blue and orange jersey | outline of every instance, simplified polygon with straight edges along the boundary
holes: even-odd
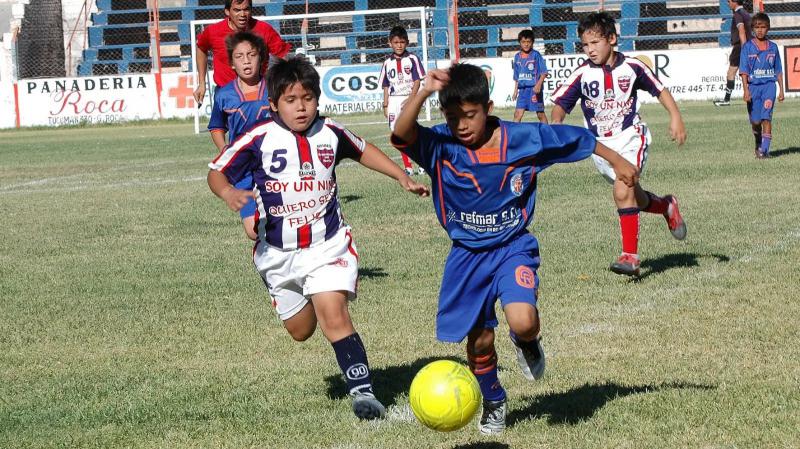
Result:
[[[499,148],[484,148],[473,150],[462,145],[444,123],[431,128],[418,126],[417,141],[408,143],[400,142],[393,136],[393,144],[427,171],[432,180],[432,196],[437,218],[455,244],[475,250],[492,249],[506,244],[522,233],[533,218],[537,188],[537,174],[552,164],[578,161],[592,154],[596,145],[596,138],[587,129],[566,125],[545,125],[537,123],[513,123],[490,117],[492,127],[497,126],[501,135]]]
[[[512,62],[513,78],[516,81],[519,88],[530,87],[534,87],[541,75],[547,74],[547,68],[545,60],[537,50],[532,50],[527,54],[520,51],[515,54]]]
[[[760,50],[756,39],[751,39],[743,45],[740,57],[739,73],[747,75],[749,84],[756,85],[778,82],[778,77],[782,72],[780,53],[777,45],[772,40],[766,40],[766,49]]]
[[[261,80],[257,94],[247,97],[241,90],[236,79],[221,88],[216,92],[210,120],[208,126],[209,131],[220,130],[228,133],[228,142],[232,142],[239,136],[258,123],[270,117],[270,109],[265,79]]]

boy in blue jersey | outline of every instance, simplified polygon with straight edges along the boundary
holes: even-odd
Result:
[[[233,142],[239,136],[259,122],[269,117],[269,104],[267,88],[261,73],[263,61],[268,57],[266,46],[262,38],[249,32],[244,31],[231,34],[225,39],[229,60],[237,77],[217,91],[208,127],[212,141],[221,153],[226,145],[226,132],[228,142]],[[245,233],[252,241],[257,238],[254,218],[256,211],[256,202],[251,198],[243,208],[239,211]],[[253,177],[248,174],[235,184],[236,189],[253,190]]]
[[[542,86],[548,73],[546,63],[541,54],[533,49],[534,35],[533,30],[525,29],[518,34],[518,41],[520,45],[520,51],[516,53],[512,61],[513,77],[515,84],[511,100],[516,100],[516,107],[513,120],[520,123],[526,110],[535,111],[540,122],[547,123],[547,119],[544,109]]]
[[[589,131],[574,126],[507,122],[490,115],[492,109],[487,78],[481,68],[467,64],[455,64],[448,70],[431,70],[417,95],[410,98],[397,121],[392,137],[393,144],[426,170],[433,182],[433,201],[437,217],[453,243],[445,265],[439,299],[436,326],[437,340],[457,343],[467,337],[467,355],[471,370],[477,377],[484,398],[479,430],[485,434],[501,433],[505,428],[506,393],[498,381],[494,329],[497,325],[494,304],[500,299],[524,376],[530,380],[539,379],[544,373],[544,353],[540,343],[537,301],[539,254],[537,239],[526,230],[533,217],[538,172],[553,164],[577,161],[594,153],[609,160],[620,180],[633,185],[638,179],[637,168],[597,141]],[[420,126],[416,119],[427,97],[438,91],[442,111],[448,123],[429,128]]]
[[[739,66],[744,90],[744,98],[746,102],[755,140],[755,154],[758,159],[768,158],[771,141],[772,117],[776,95],[776,80],[778,85],[778,100],[782,102],[784,98],[781,58],[777,45],[766,38],[770,25],[770,18],[764,13],[757,13],[752,18],[751,24],[755,38],[745,43],[742,47]]]

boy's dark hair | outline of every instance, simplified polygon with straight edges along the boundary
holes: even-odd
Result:
[[[606,12],[593,12],[581,18],[578,27],[578,37],[582,36],[587,31],[594,31],[604,38],[608,38],[613,35],[617,35],[615,24],[615,20],[612,15]]]
[[[751,28],[755,22],[765,22],[767,26],[767,28],[770,28],[770,20],[769,16],[765,13],[761,12],[754,14],[751,19]]]
[[[238,4],[242,3],[247,2],[252,9],[252,0],[225,0],[224,7],[224,9],[228,9],[227,10],[231,9],[231,8],[234,3]]]
[[[407,41],[409,40],[408,34],[406,29],[401,25],[396,25],[390,30],[389,37],[389,41],[396,37],[403,39]]]
[[[480,104],[485,106],[489,104],[490,98],[490,94],[488,82],[486,75],[483,69],[474,65],[463,63],[456,63],[450,67],[448,71],[450,82],[439,93],[440,108],[445,109],[453,105],[460,105],[464,103]]]
[[[518,42],[519,42],[523,39],[529,39],[533,41],[534,39],[534,34],[533,30],[529,29],[524,29],[518,33]]]
[[[318,100],[321,94],[320,81],[319,75],[309,60],[302,56],[294,56],[284,59],[280,59],[273,66],[269,68],[266,79],[269,98],[276,103],[285,90],[293,84],[298,82],[307,90],[313,92]]]
[[[268,60],[268,54],[266,45],[263,39],[259,36],[247,31],[242,31],[228,35],[225,39],[226,48],[229,62],[233,63],[233,51],[237,45],[243,42],[248,42],[257,50],[262,64]]]

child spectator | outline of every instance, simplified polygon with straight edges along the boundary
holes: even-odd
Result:
[[[521,122],[526,110],[535,111],[540,122],[547,123],[547,119],[544,109],[542,86],[548,74],[545,60],[539,52],[533,49],[534,35],[533,30],[525,29],[518,34],[518,41],[520,45],[520,51],[515,54],[512,64],[515,85],[512,100],[516,100],[516,107],[513,121]]]
[[[743,44],[739,68],[743,83],[744,95],[755,140],[755,154],[758,159],[768,158],[772,135],[772,116],[776,94],[776,80],[778,85],[778,92],[777,99],[782,103],[784,99],[781,59],[779,49],[775,43],[766,38],[770,27],[770,18],[764,13],[756,13],[752,19],[752,27],[755,38]]]

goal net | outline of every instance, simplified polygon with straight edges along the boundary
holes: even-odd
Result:
[[[432,68],[436,59],[445,59],[447,55],[446,26],[440,29],[434,26],[433,13],[426,7],[299,14],[255,17],[270,24],[292,48],[295,53],[305,54],[314,64],[320,75],[321,83],[320,114],[333,116],[347,124],[386,123],[382,109],[383,89],[378,80],[382,63],[391,51],[388,45],[388,33],[393,26],[402,25],[408,30],[409,40],[408,51],[417,55],[428,71]],[[212,64],[209,60],[206,94],[203,104],[195,112],[195,133],[205,130],[210,115],[214,89]],[[197,36],[205,26],[217,22],[218,20],[191,20],[191,42],[196,42]],[[193,44],[192,57],[192,70],[196,72],[196,49]],[[430,120],[430,103],[423,112],[425,120]],[[435,36],[438,31],[445,37]]]

